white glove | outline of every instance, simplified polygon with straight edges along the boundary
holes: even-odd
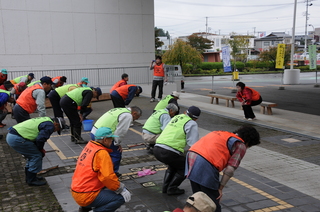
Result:
[[[125,202],[129,202],[131,199],[131,194],[125,187],[121,193],[120,193],[123,197],[125,201]]]

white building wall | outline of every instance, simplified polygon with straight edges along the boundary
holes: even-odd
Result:
[[[154,2],[151,0],[120,0],[0,0],[0,69],[5,68],[9,71],[20,70],[36,70],[78,68],[117,67],[147,66],[154,57]]]

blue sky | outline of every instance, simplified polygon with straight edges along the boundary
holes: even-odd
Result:
[[[200,31],[205,32],[206,28],[206,17],[208,17],[208,23],[209,33],[226,34],[233,32],[240,34],[253,34],[253,32],[265,32],[268,34],[272,32],[285,32],[292,34],[294,4],[294,0],[270,0],[266,1],[258,0],[226,0],[222,1],[212,0],[154,0],[155,14],[155,26],[161,28],[170,33],[173,37],[189,35]],[[296,34],[304,34],[306,16],[304,15],[306,10],[306,0],[298,1],[297,2]],[[309,17],[308,24],[312,24],[316,28],[320,27],[320,0],[308,1],[314,5],[308,7],[309,12]],[[313,31],[312,27],[308,26],[308,31]]]

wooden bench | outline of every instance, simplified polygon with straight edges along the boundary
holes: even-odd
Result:
[[[229,96],[216,94],[210,94],[207,96],[211,97],[211,103],[212,105],[215,97],[216,101],[216,104],[219,104],[219,99],[225,99],[226,101],[226,106],[229,107],[229,100],[231,103],[232,107],[234,107],[234,101],[238,100],[237,99],[237,98],[233,96]]]
[[[261,101],[263,102],[259,105],[261,106],[260,113],[265,114],[265,108],[267,108],[267,113],[268,115],[272,115],[272,107],[276,107],[277,105],[276,103]]]

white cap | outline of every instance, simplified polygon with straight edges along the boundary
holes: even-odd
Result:
[[[173,91],[171,95],[177,97],[179,100],[180,93],[176,91]]]

